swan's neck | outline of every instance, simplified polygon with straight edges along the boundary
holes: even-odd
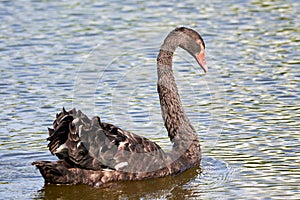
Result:
[[[196,136],[195,130],[191,124],[184,110],[178,91],[175,81],[172,68],[172,63],[173,53],[175,50],[177,45],[173,46],[168,45],[168,51],[163,44],[158,56],[157,61],[158,83],[158,90],[162,112],[162,116],[165,123],[165,126],[168,132],[170,139],[175,142],[178,140],[183,140],[195,138],[191,135]]]

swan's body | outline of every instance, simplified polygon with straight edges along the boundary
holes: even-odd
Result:
[[[38,161],[33,163],[40,171],[46,183],[65,184],[87,184],[95,186],[99,186],[107,182],[123,180],[139,180],[177,174],[189,168],[199,166],[201,158],[201,153],[199,139],[184,110],[179,96],[172,69],[172,57],[175,50],[178,46],[186,50],[193,55],[205,72],[207,71],[204,54],[205,45],[200,35],[196,32],[184,27],[174,29],[168,36],[167,36],[160,50],[157,60],[158,84],[158,90],[163,117],[168,134],[173,144],[172,152],[164,152],[157,144],[145,138],[123,130],[111,124],[101,122],[99,117],[95,117],[91,120],[79,110],[74,109],[67,112],[63,109],[57,116],[53,124],[53,129],[49,129],[49,150],[59,158],[58,162],[42,161]]]

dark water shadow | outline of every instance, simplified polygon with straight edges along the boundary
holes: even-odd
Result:
[[[53,199],[121,199],[167,199],[174,199],[175,196],[177,200],[178,199],[187,199],[191,195],[193,191],[183,186],[187,183],[191,181],[196,179],[200,173],[200,169],[196,168],[187,170],[183,173],[176,176],[164,177],[165,178],[152,179],[140,181],[124,181],[115,183],[111,183],[100,188],[94,188],[89,186],[83,185],[50,185],[45,185],[42,189],[38,191],[33,199],[46,199],[44,200]]]

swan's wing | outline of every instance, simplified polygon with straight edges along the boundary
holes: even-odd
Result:
[[[155,143],[145,138],[121,129],[111,124],[105,123],[101,123],[99,117],[95,117],[91,120],[79,110],[77,111],[74,109],[68,112],[63,109],[61,113],[58,114],[53,124],[53,129],[49,129],[49,142],[48,147],[52,154],[56,154],[60,159],[64,159],[75,167],[97,170],[105,169],[116,170],[126,169],[135,170],[147,167],[142,165],[141,164],[141,159],[148,161],[159,160],[163,160],[164,154],[160,147]]]
[[[152,152],[161,149],[160,146],[155,143],[144,137],[139,136],[133,133],[123,130],[120,128],[111,124],[107,123],[101,123],[101,126],[105,132],[106,135],[111,142],[118,146],[119,149],[126,150],[132,152],[139,153]]]

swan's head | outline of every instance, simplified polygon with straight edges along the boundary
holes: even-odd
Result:
[[[180,28],[176,28],[174,31],[179,33],[181,36],[180,42],[179,46],[184,49],[186,50],[193,56],[204,71],[205,72],[209,71],[206,65],[205,52],[205,44],[203,39],[200,35],[200,34],[193,30],[189,28],[183,27],[178,27]]]

